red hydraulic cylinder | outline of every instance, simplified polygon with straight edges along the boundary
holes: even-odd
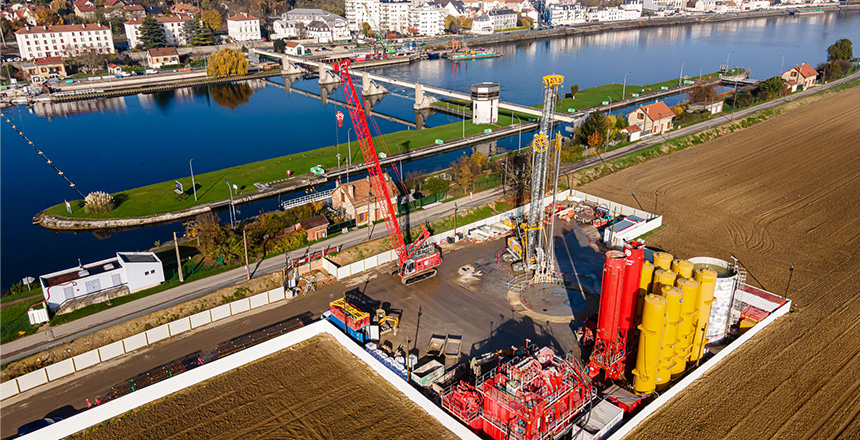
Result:
[[[624,252],[626,256],[625,261],[624,279],[621,302],[621,309],[619,327],[622,331],[628,331],[636,327],[635,319],[642,267],[644,259],[644,244],[637,242],[630,242],[625,245]]]

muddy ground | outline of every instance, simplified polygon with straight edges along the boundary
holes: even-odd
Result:
[[[203,440],[226,439],[357,439],[399,438],[406,439],[455,439],[454,435],[336,342],[329,336],[323,335],[306,342],[168,397],[110,422],[91,432],[72,437],[78,439],[198,439]]]
[[[860,377],[857,373],[860,356],[860,216],[860,89],[854,87],[748,128],[692,148],[621,171],[583,187],[582,191],[648,210],[663,214],[665,226],[646,240],[649,246],[665,249],[680,257],[711,256],[728,260],[733,254],[749,271],[748,282],[785,295],[790,267],[795,269],[788,296],[794,301],[794,311],[761,332],[629,435],[637,439],[691,438],[704,439],[751,438],[760,439],[783,438],[860,439]]]

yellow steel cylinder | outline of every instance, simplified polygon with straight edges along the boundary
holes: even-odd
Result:
[[[653,280],[654,268],[653,264],[647,261],[644,261],[642,266],[638,296],[637,309],[636,311],[637,323],[641,317],[644,303],[644,299],[650,292],[650,288]]]
[[[671,374],[670,370],[674,367],[675,355],[675,350],[677,343],[677,331],[680,323],[681,305],[683,294],[681,290],[675,287],[667,286],[663,288],[663,296],[667,301],[666,316],[662,338],[660,357],[661,360],[658,366],[657,379],[657,385],[661,385],[669,382],[671,378]]]
[[[664,252],[656,252],[653,256],[654,263],[655,268],[666,270],[671,270],[671,264],[673,260],[673,256],[671,254]]]
[[[659,295],[648,294],[643,300],[642,321],[638,327],[640,331],[636,367],[632,372],[634,376],[634,391],[641,394],[650,394],[654,392],[656,387],[658,366],[660,361],[660,355],[667,300]]]
[[[695,271],[694,276],[695,280],[699,283],[699,287],[697,296],[698,314],[698,318],[694,323],[695,332],[693,336],[690,361],[696,361],[700,359],[703,353],[705,344],[708,342],[705,338],[705,334],[710,316],[711,309],[711,305],[714,301],[714,294],[717,277],[716,271],[706,268]]]
[[[652,289],[653,293],[663,295],[663,287],[670,287],[674,286],[675,281],[676,277],[675,273],[670,270],[659,269],[655,269],[654,276],[653,288]]]
[[[679,277],[688,278],[692,278],[693,274],[694,264],[687,260],[679,259],[675,259],[672,263],[672,271],[676,273]]]
[[[698,303],[699,283],[693,279],[685,278],[678,279],[678,288],[682,290],[681,313],[681,323],[679,324],[677,336],[678,342],[676,349],[675,366],[669,371],[673,376],[678,375],[684,372],[687,362],[691,356],[692,342],[695,331],[694,327],[694,323],[698,318]]]

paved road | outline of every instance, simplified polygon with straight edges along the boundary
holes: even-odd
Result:
[[[235,269],[155,294],[58,326],[44,329],[34,334],[3,344],[0,356],[0,363],[4,364],[70,341],[80,337],[147,314],[200,297],[219,289],[238,283],[245,279],[245,267]],[[407,225],[407,219],[413,226],[419,221],[427,222],[453,214],[455,202],[460,210],[473,207],[496,199],[503,191],[499,188],[474,194],[471,202],[467,197],[459,200],[448,202],[411,214],[411,220],[403,216],[398,217],[403,228]],[[360,244],[368,240],[368,232],[372,233],[371,239],[379,238],[388,234],[383,224],[376,224],[370,232],[367,228],[356,229],[305,249],[289,252],[290,259],[296,259],[325,247],[342,246],[346,248]],[[270,273],[283,268],[284,258],[276,257],[259,262],[253,269],[254,276]]]

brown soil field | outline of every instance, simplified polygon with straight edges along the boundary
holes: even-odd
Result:
[[[586,192],[649,210],[655,206],[655,191],[659,193],[657,212],[664,215],[664,227],[646,239],[648,246],[662,248],[679,257],[711,256],[728,260],[733,253],[750,272],[749,281],[781,295],[786,293],[790,265],[796,268],[788,295],[794,302],[794,310],[755,336],[627,436],[636,439],[681,439],[774,438],[860,439],[860,303],[860,170],[860,87],[854,87],[717,139],[607,176],[581,188]]]
[[[393,387],[329,336],[323,335],[180,392],[108,422],[94,430],[72,437],[80,440],[117,439],[294,439],[298,440],[399,438],[406,439],[453,439],[457,437]]]

